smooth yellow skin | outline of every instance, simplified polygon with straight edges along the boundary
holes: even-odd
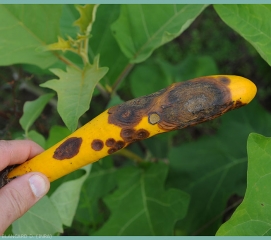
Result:
[[[98,116],[63,140],[42,153],[12,170],[8,175],[8,179],[22,175],[26,173],[36,171],[45,174],[51,182],[86,165],[94,162],[108,155],[109,148],[105,144],[102,150],[96,151],[91,148],[91,144],[94,139],[100,139],[105,143],[108,138],[113,138],[117,141],[124,141],[120,135],[122,128],[108,122],[108,111],[106,110]],[[230,80],[229,88],[234,102],[240,101],[244,104],[249,103],[254,97],[257,90],[255,85],[250,80],[237,76],[227,76]],[[72,137],[81,137],[83,140],[78,154],[71,159],[59,160],[53,158],[55,150],[65,141]],[[138,124],[134,128],[135,130],[144,129],[150,133],[149,137],[166,131],[160,128],[156,124],[153,125],[148,122],[148,116],[144,116]],[[126,142],[125,148],[128,144]]]
[[[229,86],[228,86],[231,91],[232,102],[233,101],[235,102],[239,100],[242,102],[247,104],[255,97],[257,90],[257,89],[254,83],[247,79],[239,76],[229,76],[231,81]]]
[[[108,138],[113,137],[116,141],[123,140],[120,136],[121,128],[112,124],[108,124],[108,115],[107,111],[105,111],[69,136],[47,150],[28,161],[17,167],[8,174],[8,178],[12,178],[30,172],[36,171],[41,172],[46,175],[51,182],[69,173],[86,165],[94,162],[108,155],[107,151],[111,148],[104,146],[102,150],[96,151],[91,148],[91,142],[95,139],[99,139],[105,142]],[[54,152],[62,143],[70,137],[82,137],[83,141],[81,146],[80,151],[77,155],[70,159],[61,160],[57,160],[53,158]],[[141,121],[135,128],[137,130],[143,128],[147,129],[151,132],[150,137],[159,133],[165,132],[161,129],[159,129],[157,125],[152,125],[148,123],[148,118],[144,117]]]

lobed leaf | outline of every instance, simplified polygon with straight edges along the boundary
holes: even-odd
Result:
[[[65,51],[73,49],[72,46],[72,45],[70,40],[65,40],[62,38],[58,36],[58,41],[55,43],[50,44],[42,48],[42,50],[46,51],[48,50],[52,50],[52,51],[56,50],[60,50]]]
[[[100,68],[99,65],[99,59],[98,57],[94,59],[93,65],[87,65],[83,70],[79,70],[71,67],[67,67],[67,72],[65,72],[60,69],[51,69],[52,72],[59,77],[59,80],[51,80],[44,83],[39,86],[50,88],[56,91],[58,96],[58,104],[57,109],[64,122],[71,132],[75,131],[77,127],[79,117],[89,109],[89,106],[94,89],[100,80],[107,72],[108,68],[104,67]]]
[[[270,25],[271,5],[265,4],[240,4],[229,5],[231,4],[224,5],[220,4],[218,5],[214,5],[215,9],[223,21],[227,24],[243,37],[254,46],[254,47],[265,61],[271,66],[271,37],[270,32],[271,28]]]
[[[194,20],[204,9],[208,5],[201,5],[167,4],[163,5],[155,4],[156,5],[140,4],[135,5],[131,4],[126,4],[121,6],[121,13],[119,18],[111,27],[113,33],[121,49],[131,63],[138,63],[147,59],[155,49],[179,36],[185,29],[187,29]]]
[[[263,136],[259,134],[253,133],[249,135],[247,149],[248,147],[248,163],[247,184],[247,188],[244,199],[240,206],[235,211],[231,218],[220,227],[216,235],[237,236],[271,236],[271,190],[270,186],[271,176],[271,138]]]
[[[81,33],[90,33],[92,26],[93,22],[95,21],[96,13],[97,9],[99,5],[95,4],[87,4],[83,6],[78,5],[77,7],[76,7],[80,14],[80,18],[75,21],[74,24],[80,28]]]
[[[167,166],[163,163],[159,163],[155,164],[151,164],[146,170],[134,167],[125,167],[120,170],[118,174],[118,189],[112,194],[103,199],[111,211],[111,215],[109,219],[96,233],[96,235],[113,235],[124,236],[139,235],[143,236],[152,235],[173,235],[174,226],[177,220],[182,218],[185,216],[189,201],[189,196],[185,193],[179,190],[175,189],[164,190],[164,184],[167,174]]]
[[[34,64],[42,68],[46,68],[57,61],[57,56],[50,52],[39,52],[35,49],[46,45],[55,42],[59,33],[59,22],[62,11],[62,5],[40,5],[34,4],[24,5],[20,4],[14,5],[8,5],[2,4],[0,7],[0,65],[8,65],[20,63]]]

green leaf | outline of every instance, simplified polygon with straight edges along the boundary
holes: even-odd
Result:
[[[154,5],[143,5],[139,4],[135,5],[129,4],[130,5],[124,4],[121,9],[121,14],[119,18],[111,27],[113,33],[123,53],[129,58],[131,63],[138,63],[143,61],[149,57],[155,49],[179,36],[185,29],[187,29],[194,20],[204,9],[208,5],[186,5],[182,4],[178,5],[174,4],[168,5],[167,4],[161,5],[158,4]]]
[[[109,156],[101,160],[92,164],[91,172],[83,185],[81,192],[80,200],[76,214],[75,220],[85,225],[88,229],[87,235],[91,234],[99,226],[106,220],[107,214],[101,206],[101,199],[112,192],[116,188],[117,180],[116,174],[117,168],[113,164],[113,162],[110,156]],[[94,229],[90,229],[89,226],[93,226]]]
[[[120,6],[117,4],[103,4],[98,7],[95,23],[93,23],[92,36],[89,40],[89,49],[90,59],[99,54],[101,57],[101,66],[109,66],[109,70],[104,78],[107,85],[111,86],[116,80],[123,70],[127,65],[129,61],[120,49],[111,31],[110,27],[113,22],[118,18],[120,10]]]
[[[248,173],[247,180],[248,178],[247,188],[244,200],[241,204],[235,211],[231,218],[221,226],[216,235],[239,236],[270,236],[271,234],[270,228],[271,216],[271,208],[270,204],[271,200],[271,190],[270,186],[271,178],[271,139],[255,133],[249,134],[248,143]]]
[[[72,132],[65,127],[61,126],[59,126],[55,125],[54,127],[53,125],[49,132],[49,136],[46,142],[46,147],[44,148],[48,149],[49,148],[63,139],[72,133]]]
[[[54,43],[48,45],[44,47],[40,48],[40,50],[45,51],[52,50],[52,51],[56,50],[60,50],[65,51],[73,49],[72,45],[72,41],[70,40],[64,40],[63,38],[59,37],[58,36],[58,41]]]
[[[46,141],[43,135],[42,135],[36,131],[32,130],[28,132],[28,138],[40,145],[43,149],[45,149]]]
[[[215,9],[223,21],[227,24],[237,32],[249,42],[251,43],[261,56],[270,66],[271,64],[271,46],[270,25],[271,5],[250,4],[232,5],[224,5],[220,4],[218,5],[214,5]]]
[[[50,52],[37,52],[36,48],[55,42],[59,33],[59,22],[62,11],[62,5],[46,5],[42,4],[40,5],[34,4],[24,5],[18,4],[8,5],[2,4],[0,7],[0,65],[9,65],[19,63],[25,63],[37,65],[42,68],[46,68],[58,60],[56,55]]]
[[[73,25],[74,21],[79,18],[79,13],[76,9],[74,4],[64,4],[60,21],[60,29],[61,35],[64,39],[65,38],[68,36],[75,39],[77,36],[78,31],[77,27]]]
[[[62,223],[60,218],[56,210],[56,209],[47,196],[45,196],[40,200],[27,212],[20,218],[15,221],[12,225],[12,230],[14,234],[19,235],[32,235],[47,234],[52,235],[56,233],[63,233]]]
[[[216,63],[212,57],[208,56],[188,56],[188,57],[184,59],[181,63],[175,66],[174,78],[178,81],[182,81],[191,79],[203,76],[214,75],[219,74],[219,71],[217,67]]]
[[[145,236],[150,235],[172,235],[174,226],[177,220],[182,218],[185,216],[189,201],[189,198],[187,194],[179,190],[175,189],[164,190],[164,182],[166,178],[168,169],[166,164],[161,163],[151,164],[146,170],[134,167],[125,167],[119,171],[118,184],[118,188],[115,192],[104,199],[112,214],[109,219],[95,235],[116,235],[120,236],[143,235]]]
[[[170,165],[170,170],[168,180],[168,186],[178,188],[191,194],[191,201],[187,216],[184,220],[178,222],[177,228],[185,233],[185,235],[214,235],[221,224],[223,215],[228,199],[235,194],[243,196],[246,188],[247,158],[246,145],[248,135],[252,132],[266,133],[271,131],[271,115],[267,112],[255,101],[249,104],[249,105],[226,114],[220,118],[221,124],[216,134],[211,136],[205,136],[193,142],[183,144],[177,147],[172,148],[169,155]]]
[[[180,64],[173,66],[168,62],[164,60],[155,58],[152,57],[143,63],[136,65],[129,77],[131,85],[131,90],[134,97],[138,97],[146,95],[157,91],[161,89],[166,87],[174,82],[177,82],[191,79],[202,76],[214,75],[219,73],[215,61],[211,57],[207,56],[187,56]]]
[[[24,104],[23,110],[23,114],[19,121],[23,129],[25,130],[27,136],[27,134],[29,129],[42,112],[44,108],[49,101],[54,95],[55,94],[50,93],[49,94],[45,94],[41,96],[37,99],[33,101],[29,101]]]
[[[133,94],[134,97],[138,97],[150,94],[159,90],[166,87],[172,83],[173,83],[173,78],[169,75],[171,75],[171,69],[169,66],[166,70],[165,67],[165,63],[161,61],[156,61],[151,59],[141,64],[140,64],[134,68],[134,69],[130,75],[129,78],[131,82],[131,90]]]
[[[67,226],[71,226],[78,204],[82,185],[88,176],[92,165],[88,165],[83,168],[86,172],[83,176],[77,179],[66,182],[65,182],[58,187],[53,193],[50,197],[51,202],[53,203],[57,210],[63,224]]]
[[[97,9],[99,5],[95,4],[87,4],[83,6],[78,5],[77,7],[76,7],[80,14],[80,18],[75,21],[74,24],[80,28],[81,33],[88,33],[91,31],[92,25],[95,20],[96,14]]]
[[[93,65],[87,65],[83,71],[69,67],[67,67],[67,72],[65,72],[60,69],[51,69],[52,72],[59,77],[59,80],[54,79],[46,82],[39,86],[50,88],[56,91],[58,95],[58,104],[57,108],[59,113],[63,120],[66,125],[72,132],[76,130],[78,122],[79,117],[86,112],[89,108],[89,106],[94,89],[96,85],[100,80],[107,72],[108,68],[105,67],[99,68],[99,59],[97,56],[94,61]]]

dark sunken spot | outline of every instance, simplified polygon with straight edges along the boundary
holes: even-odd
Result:
[[[117,141],[115,145],[113,146],[118,150],[122,149],[125,145],[125,142],[121,141]]]
[[[93,150],[98,151],[102,150],[102,149],[104,145],[103,141],[99,140],[100,139],[96,139],[92,141],[91,146]]]
[[[230,80],[226,77],[220,77],[220,82],[226,85],[230,84]]]
[[[112,154],[118,150],[115,148],[111,148],[108,150],[108,154]]]
[[[150,133],[147,131],[143,129],[139,129],[135,134],[135,138],[138,139],[144,139],[148,137],[149,137]]]
[[[109,116],[108,121],[111,124],[113,124],[123,128],[128,127],[133,127],[137,125],[141,120],[143,116],[145,116],[147,111],[153,106],[155,98],[163,94],[166,90],[167,89],[164,89],[152,94],[134,99],[126,102],[124,103],[110,108],[108,111]]]
[[[133,140],[133,136],[135,132],[135,130],[133,129],[129,129],[125,128],[127,129],[122,129],[120,135],[126,142],[132,142]]]
[[[116,141],[112,138],[108,138],[110,139],[107,139],[105,143],[107,147],[111,147],[115,145]]]
[[[53,157],[54,158],[58,160],[70,159],[77,155],[79,152],[80,147],[82,143],[82,138],[72,137],[71,137],[61,144],[55,151]]]

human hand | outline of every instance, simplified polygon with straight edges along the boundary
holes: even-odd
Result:
[[[46,176],[40,173],[36,172],[32,172],[19,177],[13,180],[2,188],[0,190],[0,237],[11,223],[28,211],[33,205],[47,193],[50,187],[50,183]],[[39,145],[29,140],[12,140],[8,141],[0,140],[0,171],[10,165],[19,164],[29,159],[42,152],[43,150]]]

